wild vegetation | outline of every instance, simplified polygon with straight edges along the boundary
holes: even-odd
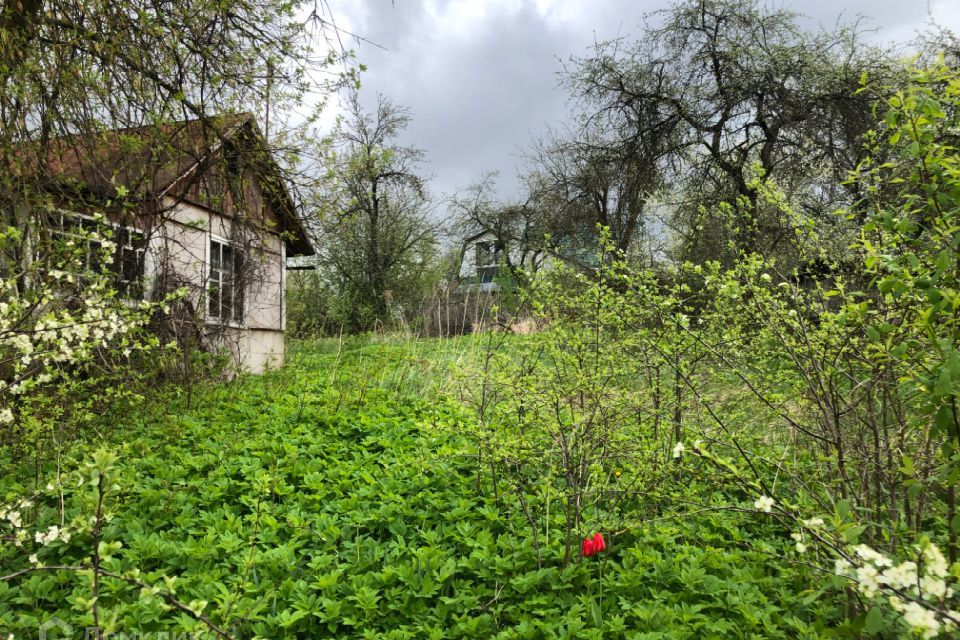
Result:
[[[54,619],[91,638],[186,632],[221,638],[719,638],[954,637],[960,625],[960,412],[960,75],[955,38],[942,32],[921,43],[923,56],[907,64],[862,44],[854,28],[814,36],[798,28],[795,16],[745,0],[687,0],[660,15],[637,42],[602,43],[563,76],[578,106],[573,127],[535,142],[522,200],[503,203],[491,194],[492,173],[453,199],[460,232],[491,232],[502,250],[501,289],[488,331],[442,340],[416,338],[422,300],[442,285],[456,288],[454,261],[443,257],[417,150],[395,143],[410,116],[385,98],[371,115],[354,95],[332,137],[283,156],[284,170],[314,214],[316,270],[290,278],[290,321],[298,338],[287,366],[261,377],[203,378],[196,373],[226,371],[188,339],[168,344],[158,337],[186,294],[170,286],[135,304],[116,291],[124,256],[102,216],[71,235],[44,232],[72,187],[46,178],[47,149],[65,134],[83,136],[192,114],[218,137],[210,108],[295,104],[309,92],[309,72],[329,70],[336,56],[315,60],[306,43],[325,20],[266,2],[189,3],[192,12],[78,2],[47,11],[31,3],[7,3],[1,12],[0,158],[0,442],[0,627],[3,637],[29,637]],[[132,215],[140,194],[106,181],[109,213]],[[511,320],[524,320],[528,335],[507,332]]]
[[[607,549],[589,558],[570,558],[562,492],[514,492],[477,473],[476,447],[462,430],[476,419],[456,398],[463,371],[479,370],[486,355],[483,337],[449,341],[332,341],[300,346],[289,367],[266,376],[206,386],[189,401],[185,394],[160,397],[148,406],[109,415],[101,442],[78,448],[41,472],[4,475],[2,493],[22,500],[5,506],[4,536],[20,542],[4,546],[0,587],[0,622],[7,633],[27,637],[54,615],[78,629],[96,626],[105,638],[121,633],[200,632],[202,637],[318,638],[357,637],[421,638],[622,637],[818,637],[844,622],[842,581],[837,578],[825,597],[813,599],[811,570],[789,560],[792,542],[782,525],[749,509],[731,508],[716,494],[716,507],[691,518],[664,517],[621,527],[595,506],[585,504],[578,533],[604,533]],[[679,501],[715,492],[708,465],[667,465]],[[624,487],[644,487],[649,469],[618,463],[617,480]],[[533,534],[523,509],[543,514]],[[627,498],[624,507],[639,507],[649,500],[640,494]]]

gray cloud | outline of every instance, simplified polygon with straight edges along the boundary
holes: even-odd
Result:
[[[381,0],[357,0],[341,9],[340,23],[347,29],[383,46],[385,51],[364,42],[354,43],[358,59],[369,67],[362,76],[364,100],[372,104],[378,91],[412,110],[413,120],[402,141],[427,150],[426,173],[433,175],[432,191],[446,194],[473,181],[484,170],[498,169],[502,172],[501,193],[508,198],[516,187],[515,174],[520,163],[519,150],[550,123],[560,121],[567,112],[567,97],[557,84],[563,60],[585,53],[594,41],[638,32],[644,15],[669,5],[663,0],[511,0],[398,0],[392,5]],[[960,11],[952,0],[930,0],[927,4],[890,0],[795,0],[784,5],[806,16],[807,25],[831,27],[840,19],[848,23],[861,15],[876,31],[871,40],[907,40],[933,15],[954,28],[960,26]]]

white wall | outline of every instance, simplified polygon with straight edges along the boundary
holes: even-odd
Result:
[[[146,260],[148,286],[152,279],[161,277],[161,270],[167,265],[166,277],[171,278],[170,284],[187,286],[190,292],[189,297],[194,309],[205,318],[211,335],[216,334],[220,347],[230,352],[241,369],[256,373],[284,362],[284,288],[285,266],[283,241],[278,234],[263,229],[260,238],[262,246],[244,256],[251,268],[245,295],[245,308],[242,322],[222,326],[206,318],[206,287],[209,259],[209,245],[211,238],[226,240],[231,238],[233,221],[228,217],[204,208],[185,203],[176,204],[170,202],[171,209],[162,226],[151,239]]]

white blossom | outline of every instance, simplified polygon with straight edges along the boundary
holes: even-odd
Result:
[[[856,578],[858,582],[858,588],[864,596],[871,598],[876,595],[880,587],[879,578],[879,573],[873,565],[867,564],[857,568],[856,573]]]
[[[765,495],[761,495],[754,503],[754,508],[767,513],[771,512],[775,502],[773,498]]]
[[[933,611],[916,602],[908,602],[904,604],[902,613],[904,621],[914,632],[918,633],[925,639],[930,639],[935,637],[940,633],[941,625]]]
[[[45,545],[50,543],[59,539],[61,532],[59,527],[53,524],[45,533],[37,532],[35,535],[35,541],[40,544]]]
[[[888,567],[892,565],[892,561],[888,558],[865,544],[860,544],[855,547],[854,550],[859,557],[863,560],[871,563],[879,567]]]
[[[925,576],[920,581],[920,587],[923,596],[929,599],[943,600],[948,594],[948,588],[944,579],[939,577]]]
[[[947,576],[949,571],[948,563],[939,548],[929,542],[924,545],[922,549],[925,563],[925,569],[927,574],[942,578]]]
[[[906,561],[893,567],[886,569],[881,576],[882,582],[896,589],[910,588],[916,586],[918,579],[918,569],[916,563],[911,561]]]
[[[849,572],[852,567],[851,563],[843,557],[835,559],[834,569],[834,573],[838,575],[844,576],[848,576]]]

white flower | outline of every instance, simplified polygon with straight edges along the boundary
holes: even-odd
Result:
[[[932,598],[938,600],[943,600],[947,595],[948,590],[946,583],[942,578],[929,576],[922,577],[920,584],[922,595],[928,598]]]
[[[35,541],[40,544],[46,545],[59,539],[65,534],[58,526],[53,525],[44,533],[37,532],[35,535]],[[65,541],[69,539],[69,535],[67,533]]]
[[[32,554],[28,557],[28,561],[34,565],[39,564],[38,558],[36,554]]]
[[[916,602],[907,602],[903,607],[903,616],[904,620],[911,628],[915,632],[920,634],[925,639],[931,639],[937,636],[940,631],[940,624],[936,617],[935,613]]]
[[[754,503],[754,508],[767,513],[771,512],[773,505],[774,507],[775,502],[771,496],[761,495]]]
[[[805,553],[807,549],[807,545],[802,542],[798,541],[796,544],[796,549],[798,553]]]
[[[673,458],[680,458],[682,454],[685,450],[685,445],[681,442],[677,442],[673,450]]]
[[[819,517],[816,517],[801,521],[803,525],[811,528],[822,527],[824,524],[824,520]]]
[[[10,522],[13,527],[18,528],[22,526],[21,515],[19,511],[10,511],[6,516],[7,520]]]
[[[917,566],[915,562],[909,561],[905,561],[894,567],[892,567],[883,572],[881,578],[881,582],[889,585],[894,588],[898,589],[915,587],[918,579]]]
[[[947,562],[943,555],[937,547],[931,543],[927,543],[923,548],[923,553],[925,560],[925,572],[929,575],[942,578],[947,576],[949,569]]]
[[[878,580],[879,576],[877,570],[874,566],[868,564],[856,569],[856,578],[859,583],[858,588],[867,598],[871,598],[875,596],[880,586]]]
[[[892,566],[891,560],[882,554],[864,544],[859,544],[854,549],[857,555],[866,562],[869,562],[879,567],[888,567]]]
[[[13,411],[9,408],[0,409],[0,424],[8,424],[14,421]]]
[[[836,558],[834,568],[834,572],[838,575],[846,576],[851,568],[852,567],[851,563],[844,558]]]

